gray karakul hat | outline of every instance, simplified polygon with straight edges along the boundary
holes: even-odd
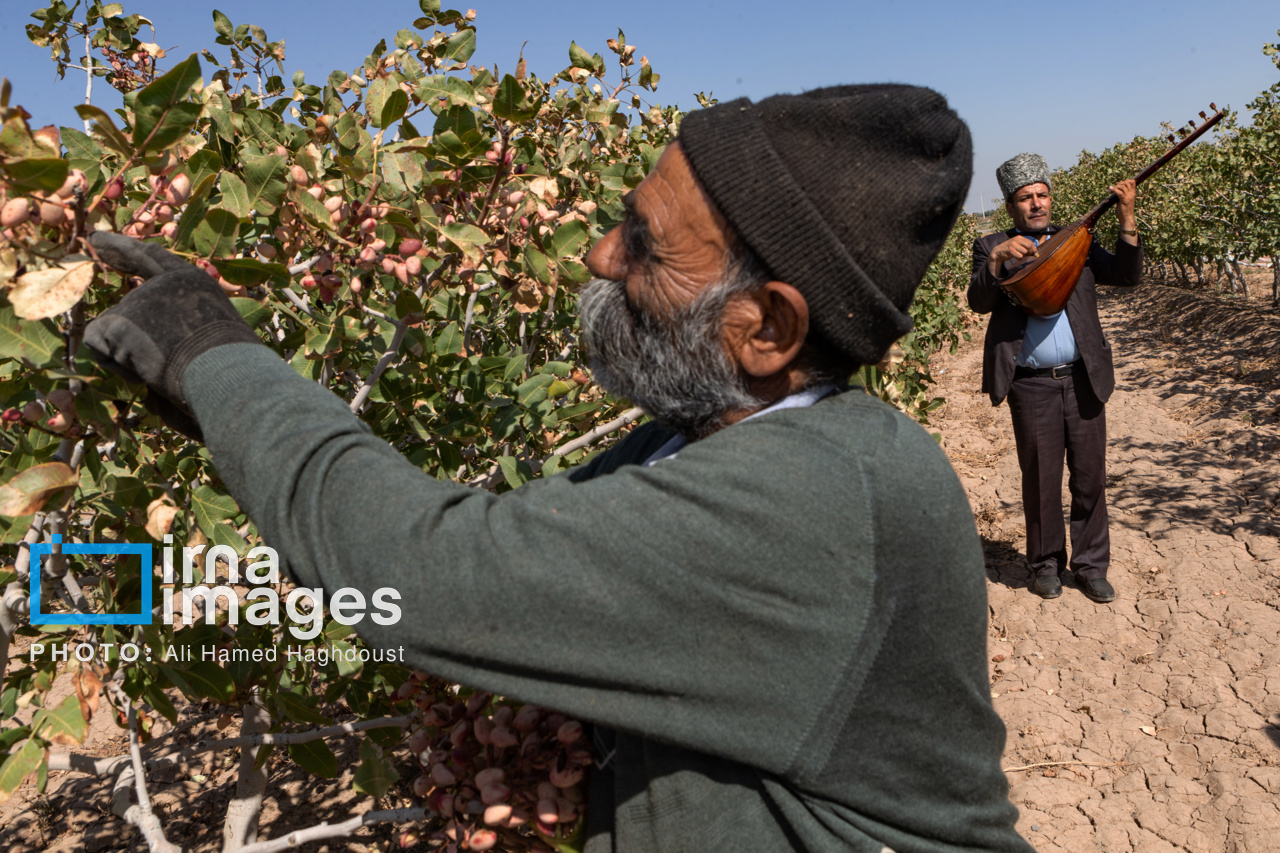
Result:
[[[1042,156],[1032,153],[1020,153],[1004,163],[996,169],[996,177],[1005,199],[1010,199],[1020,188],[1036,183],[1043,183],[1052,190],[1048,164]]]
[[[876,84],[825,87],[794,95],[775,95],[755,103],[743,97],[686,115],[677,138],[699,181],[739,238],[763,261],[772,276],[797,288],[810,305],[810,333],[819,345],[843,353],[861,364],[876,364],[894,341],[913,328],[908,310],[916,289],[960,213],[972,176],[972,144],[967,126],[936,91],[908,85]]]

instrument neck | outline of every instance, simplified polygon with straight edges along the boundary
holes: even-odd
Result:
[[[1139,185],[1168,162],[1181,151],[1192,143],[1224,117],[1223,111],[1219,110],[1167,152],[1153,162],[1134,178],[1135,185]],[[1087,229],[1092,232],[1099,218],[1118,201],[1118,197],[1111,193],[1109,197],[1084,216],[1082,221]]]

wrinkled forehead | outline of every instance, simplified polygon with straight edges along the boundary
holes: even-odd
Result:
[[[1009,200],[1015,203],[1037,197],[1048,197],[1052,195],[1049,188],[1045,183],[1033,183],[1024,186],[1015,191]]]
[[[701,229],[709,227],[726,231],[728,224],[697,177],[678,140],[666,146],[651,173],[628,195],[627,206],[629,213],[645,217],[663,213],[675,224]]]

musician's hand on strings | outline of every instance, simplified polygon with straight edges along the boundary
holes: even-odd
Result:
[[[1019,235],[998,245],[993,248],[989,257],[988,267],[993,276],[1001,276],[1002,266],[1005,261],[1017,261],[1030,257],[1034,257],[1038,252],[1036,243],[1028,237]]]
[[[1135,232],[1131,234],[1122,233],[1121,239],[1133,245],[1137,245],[1135,205],[1136,195],[1136,183],[1134,179],[1126,179],[1109,188],[1118,200],[1116,207],[1121,232]]]

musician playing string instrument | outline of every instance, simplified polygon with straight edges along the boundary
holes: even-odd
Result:
[[[1079,589],[1095,603],[1113,602],[1116,592],[1107,580],[1110,552],[1105,492],[1105,404],[1115,387],[1111,347],[1103,335],[1096,304],[1096,284],[1132,286],[1141,280],[1142,256],[1134,209],[1137,188],[1133,179],[1112,186],[1121,231],[1113,254],[1093,241],[1085,266],[1064,310],[1048,317],[1033,316],[1012,302],[999,285],[1011,268],[1030,259],[1059,229],[1051,223],[1052,195],[1049,169],[1042,156],[1023,153],[1002,164],[996,174],[1014,228],[976,239],[968,301],[973,311],[992,314],[985,336],[982,387],[996,406],[1008,397],[1020,467],[1031,591],[1046,599],[1060,597],[1067,558],[1061,490],[1064,456],[1069,470],[1071,552],[1069,565]]]

